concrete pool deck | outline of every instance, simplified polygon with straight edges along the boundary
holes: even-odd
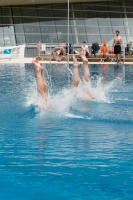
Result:
[[[9,64],[13,63],[11,64],[16,63],[24,63],[26,64],[31,63],[33,58],[16,58],[14,59],[10,58],[12,59],[8,58],[1,58],[0,61],[1,65],[3,63],[11,63]],[[52,63],[50,64],[66,64],[69,62],[64,61],[60,62],[54,61],[49,62],[51,61],[38,61],[41,63],[48,64]],[[116,62],[88,62],[88,64],[100,64],[105,65],[112,64],[116,64]],[[133,65],[133,62],[124,62],[125,65]],[[69,64],[73,64],[74,63],[70,61]],[[81,64],[83,63],[81,62],[80,62]],[[123,63],[122,64],[123,66]]]

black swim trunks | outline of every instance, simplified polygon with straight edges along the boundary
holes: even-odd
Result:
[[[88,50],[87,52],[86,50],[86,56],[90,55],[89,54]]]
[[[121,46],[119,45],[115,45],[114,48],[114,54],[121,54]]]

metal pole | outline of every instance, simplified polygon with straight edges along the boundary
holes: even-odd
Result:
[[[69,0],[68,1],[68,43],[67,41],[68,45],[68,65],[69,63]]]

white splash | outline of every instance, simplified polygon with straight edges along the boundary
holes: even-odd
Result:
[[[49,91],[51,92],[49,95],[49,102],[50,106],[54,109],[49,112],[54,114],[54,115],[70,117],[71,119],[74,115],[75,118],[82,118],[82,116],[73,114],[73,110],[75,110],[79,111],[83,113],[87,111],[89,112],[89,110],[90,102],[85,101],[85,102],[81,99],[79,99],[76,97],[74,89],[70,88],[65,88],[61,90],[56,94],[52,94],[52,90],[50,87]],[[97,77],[96,79],[92,79],[84,86],[81,81],[80,84],[81,89],[89,91],[89,92],[93,97],[92,101],[103,103],[112,103],[113,99],[111,95],[111,91],[116,85],[120,84],[121,80],[119,79],[118,78],[110,82],[104,82],[103,78],[101,77]],[[44,116],[47,112],[45,111],[44,106],[42,102],[40,97],[38,97],[36,87],[36,83],[35,79],[29,83],[28,90],[26,93],[28,92],[26,99],[25,106],[28,107],[32,105],[36,106],[36,110],[39,114],[40,116]],[[48,79],[49,79],[51,83],[49,86],[52,87],[52,80],[48,74]]]

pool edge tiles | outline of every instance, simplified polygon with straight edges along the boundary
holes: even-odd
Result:
[[[8,58],[10,59],[6,58],[4,58],[0,59],[0,61],[1,65],[3,63],[31,63],[33,58],[22,58],[12,59]],[[65,61],[60,62],[54,61],[40,61],[40,63],[49,64],[66,64],[69,63]],[[110,64],[113,65],[117,62],[88,62],[88,64],[101,64],[106,65]],[[124,62],[125,65],[133,65],[133,62]],[[69,62],[70,63],[68,64],[73,64],[73,62]],[[82,62],[79,63],[82,64]],[[123,64],[124,63],[120,64],[123,65]]]

